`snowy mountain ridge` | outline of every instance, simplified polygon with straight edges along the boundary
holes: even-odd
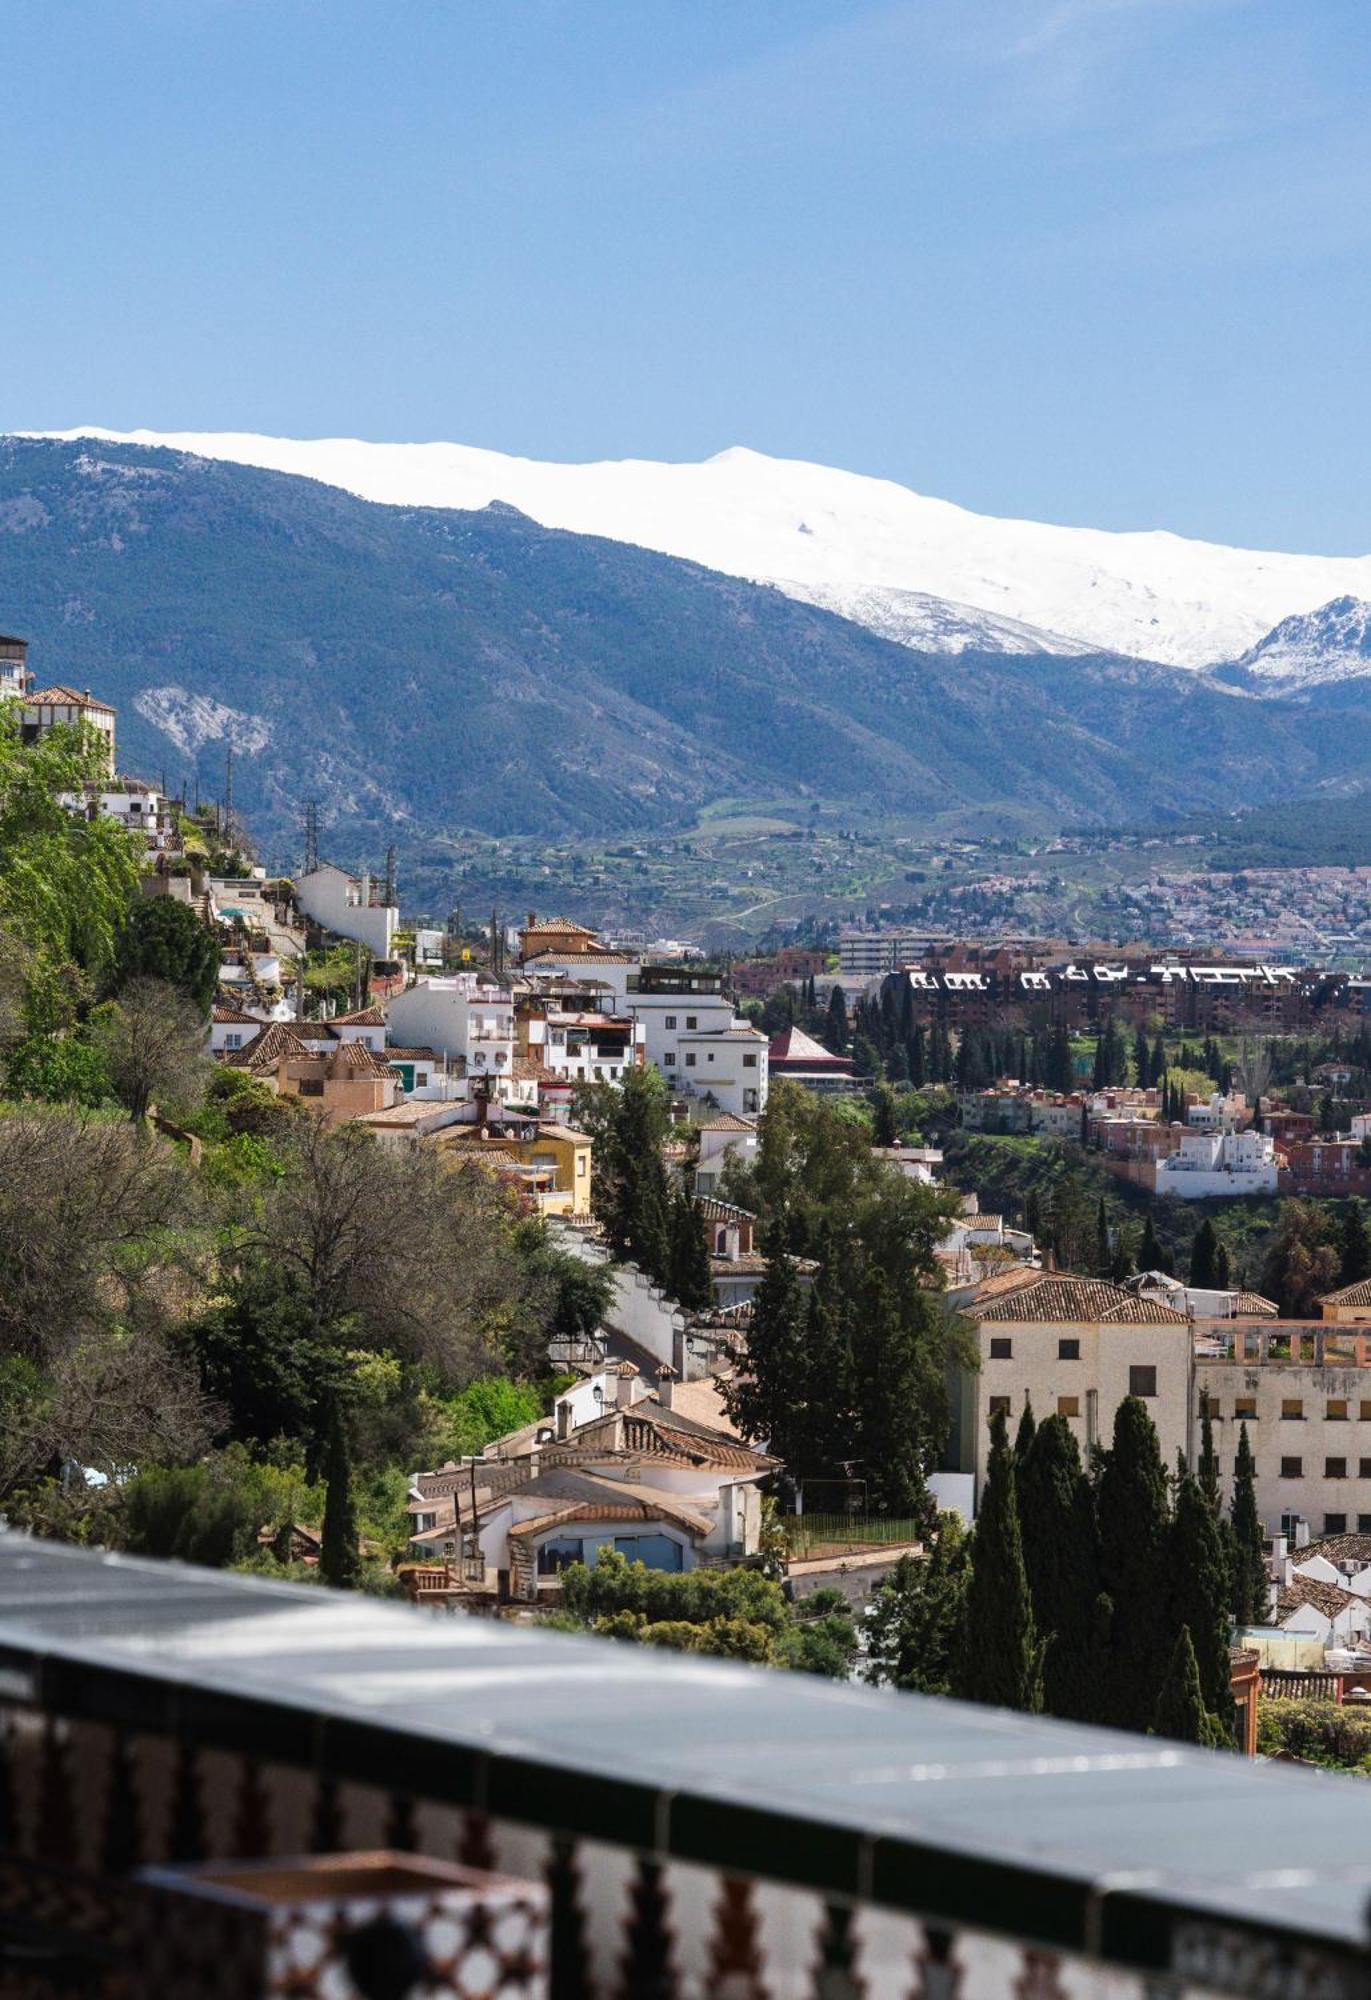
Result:
[[[1235,663],[1254,675],[1281,683],[1280,691],[1293,693],[1319,685],[1371,675],[1371,601],[1343,595],[1309,612],[1286,618]]]
[[[545,526],[631,543],[755,581],[836,611],[890,638],[927,650],[1106,651],[1197,669],[1231,661],[1253,649],[1278,625],[1348,596],[1371,599],[1371,557],[1321,557],[1235,549],[1160,532],[1113,532],[983,516],[885,480],[734,447],[696,465],[630,460],[580,464],[547,463],[449,443],[389,444],[346,439],[293,440],[248,434],[128,432],[83,427],[34,435],[158,446],[310,478],[391,505],[472,509],[503,501]]]

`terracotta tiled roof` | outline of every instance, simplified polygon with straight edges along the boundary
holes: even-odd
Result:
[[[1033,1282],[1016,1287],[1006,1295],[983,1305],[972,1299],[967,1308],[968,1316],[980,1321],[1012,1321],[1020,1323],[1121,1324],[1188,1325],[1187,1316],[1155,1299],[1135,1296],[1108,1281],[1058,1274],[1038,1274]]]
[[[1324,1537],[1293,1552],[1295,1562],[1305,1562],[1317,1555],[1335,1564],[1354,1562],[1364,1565],[1371,1565],[1371,1534],[1344,1534]]]
[[[610,964],[635,965],[639,962],[635,955],[608,951],[577,952],[573,955],[548,951],[540,951],[526,961],[526,969],[537,970],[541,961],[549,959],[561,960],[573,956],[576,964]]]
[[[212,1021],[217,1025],[250,1025],[256,1030],[260,1030],[264,1025],[261,1020],[239,1008],[230,1005],[216,1004],[212,1010]]]
[[[76,690],[61,684],[54,684],[45,688],[31,691],[23,697],[26,705],[51,704],[95,708],[113,713],[112,704],[95,698],[89,693]]]
[[[1321,1298],[1320,1304],[1342,1306],[1371,1306],[1371,1277],[1353,1283]]]
[[[588,937],[597,937],[598,933],[572,920],[556,917],[537,917],[524,927],[523,935],[545,931],[552,931]]]
[[[1281,1315],[1278,1305],[1258,1293],[1247,1291],[1239,1291],[1234,1296],[1234,1309],[1240,1315],[1250,1317],[1262,1317],[1277,1318]]]
[[[711,1196],[700,1197],[700,1206],[706,1221],[723,1223],[738,1222],[752,1222],[756,1219],[754,1214],[739,1207]]]
[[[326,1061],[329,1075],[335,1076],[348,1071],[376,1075],[385,1075],[386,1071],[384,1062],[379,1059],[366,1043],[358,1041],[342,1041],[320,1059]]]
[[[773,1065],[782,1062],[800,1063],[807,1068],[828,1068],[850,1073],[854,1067],[849,1059],[837,1057],[801,1029],[792,1025],[776,1036],[769,1045],[769,1062]]]
[[[385,1023],[385,1017],[380,1007],[373,1005],[350,1013],[331,1017],[330,1025],[334,1027],[345,1026],[360,1026],[383,1027]]]
[[[248,1070],[254,1074],[274,1073],[280,1061],[297,1059],[309,1053],[301,1036],[291,1024],[273,1022],[262,1028],[244,1048],[229,1053],[225,1059],[228,1065]]]
[[[1281,1586],[1277,1595],[1277,1617],[1282,1623],[1304,1605],[1311,1605],[1330,1619],[1335,1619],[1350,1606],[1365,1602],[1355,1594],[1334,1585],[1297,1574],[1289,1584]],[[1309,1550],[1301,1551],[1302,1559],[1307,1559]]]
[[[719,1117],[706,1122],[699,1127],[700,1131],[723,1132],[756,1132],[758,1128],[757,1121],[734,1114],[725,1114]]]

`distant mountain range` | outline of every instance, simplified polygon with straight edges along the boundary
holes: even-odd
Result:
[[[296,440],[247,435],[134,432],[122,439],[310,477],[367,499],[395,505],[471,509],[500,500],[547,526],[614,539],[690,560],[727,575],[765,582],[923,651],[1112,652],[1194,669],[1215,667],[1243,656],[1280,622],[1346,596],[1371,598],[1371,557],[1335,558],[1237,550],[1161,532],[1116,533],[981,516],[891,482],[733,447],[699,465],[625,461],[572,465],[545,463],[452,444],[377,444],[345,439]],[[119,434],[97,430],[62,434],[111,439]]]
[[[344,852],[365,853],[394,830],[599,833],[687,824],[701,808],[724,799],[823,806],[986,832],[1122,821],[1354,784],[1371,772],[1371,708],[1345,686],[1302,685],[1299,701],[1253,693],[1281,684],[1244,665],[1235,682],[1117,654],[1005,646],[1007,614],[988,645],[954,606],[922,602],[920,647],[769,587],[620,541],[546,528],[503,502],[469,511],[366,502],[332,486],[181,450],[11,437],[0,440],[0,627],[26,634],[38,676],[97,688],[118,703],[123,765],[219,790],[225,745],[234,745],[236,798],[271,841],[293,845],[305,797],[321,798]]]

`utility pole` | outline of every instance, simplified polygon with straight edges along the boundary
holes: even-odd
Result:
[[[305,841],[304,872],[308,874],[317,870],[320,864],[319,835],[319,800],[312,798],[305,801],[304,810],[304,835]]]

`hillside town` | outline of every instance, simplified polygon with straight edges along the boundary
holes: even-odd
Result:
[[[216,1559],[398,1591],[434,1612],[562,1619],[707,1651],[725,1645],[781,1666],[962,1692],[1094,1718],[1086,1655],[1104,1643],[1129,1689],[1102,1717],[1145,1728],[1172,1685],[1167,1611],[1179,1562],[1209,1562],[1213,1596],[1185,1622],[1204,1697],[1195,1727],[1256,1753],[1262,1692],[1371,1695],[1371,1401],[1371,979],[1362,973],[1153,953],[1099,957],[1018,941],[949,945],[893,932],[720,963],[683,944],[629,944],[558,913],[432,925],[406,915],[395,851],[372,873],[327,860],[311,817],[299,870],[269,878],[224,799],[196,810],[117,769],[114,711],[87,691],[35,684],[21,639],[3,640],[11,787],[42,771],[59,831],[121,841],[134,903],[90,1001],[56,1013],[41,998],[42,927],[16,925],[22,999],[6,1057],[6,1125],[132,1115],[172,1169],[213,1185],[323,1203],[346,1155],[361,1204],[452,1203],[476,1262],[525,1266],[519,1285],[466,1301],[462,1351],[426,1363],[425,1282],[378,1305],[339,1272],[338,1333],[359,1351],[303,1394],[266,1384],[302,1361],[293,1290],[264,1268],[227,1267],[232,1305],[214,1308],[209,1270],[190,1281],[199,1357],[184,1393],[228,1395],[231,1416],[188,1427],[183,1466],[145,1464],[146,1438],[99,1457],[80,1431],[14,1455],[3,1504],[55,1533],[75,1505],[128,1547],[191,1552],[210,1488],[227,1481],[243,1514]],[[1115,1601],[1115,1638],[1061,1633],[1054,1672],[1032,1668],[1034,1632],[1059,1629],[1055,1504],[1097,1520],[1073,1558]],[[982,1601],[1015,1478],[1050,1514],[1015,1531],[1021,1628]],[[1153,1550],[1112,1546],[1111,1495],[1125,1476],[1151,1495]],[[735,1595],[769,1580],[784,1617],[725,1641]],[[295,1427],[305,1457],[274,1497],[252,1454]],[[355,1452],[390,1498],[368,1531],[345,1493]],[[346,1380],[367,1353],[396,1374],[379,1408]],[[389,1451],[446,1433],[455,1450],[396,1463]],[[890,1635],[932,1619],[927,1653],[910,1659]],[[713,1591],[690,1613],[665,1580],[698,1577]],[[639,1611],[641,1574],[664,1579],[658,1610]],[[556,1296],[528,1319],[532,1268]],[[1264,1217],[1261,1257],[1233,1216]],[[492,1342],[488,1310],[526,1322]],[[1005,1182],[1006,1163],[1054,1178]]]

